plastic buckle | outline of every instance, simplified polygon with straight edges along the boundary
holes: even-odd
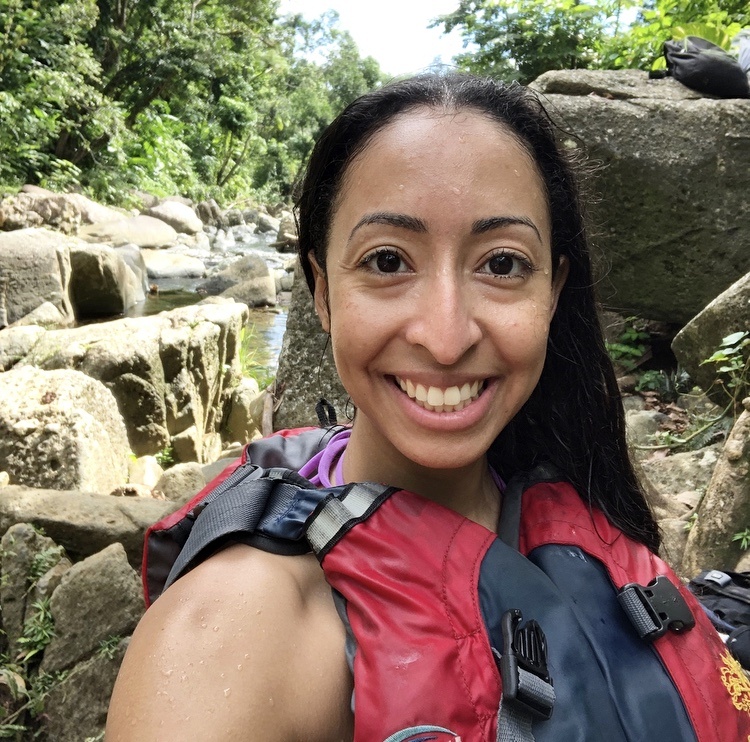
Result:
[[[732,579],[728,574],[718,570],[710,570],[703,577],[704,581],[712,582],[721,587],[725,587],[731,583]]]
[[[503,703],[510,702],[534,717],[547,720],[551,717],[554,700],[547,701],[523,687],[520,670],[525,670],[551,686],[552,682],[547,668],[547,647],[545,635],[538,623],[532,619],[521,628],[523,618],[520,610],[514,609],[505,612],[500,620],[503,639],[503,651],[499,661],[502,683]]]
[[[664,635],[668,629],[677,632],[687,631],[693,628],[695,624],[695,620],[687,604],[677,588],[666,576],[661,575],[656,577],[649,585],[643,586],[636,583],[630,583],[624,586],[620,593],[630,590],[634,590],[657,628],[642,638],[651,641]]]

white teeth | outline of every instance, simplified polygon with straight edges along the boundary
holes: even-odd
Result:
[[[429,386],[427,394],[427,403],[435,407],[444,405],[444,394],[442,390],[436,387]]]
[[[453,386],[445,390],[444,395],[444,404],[448,406],[454,406],[461,401],[461,394],[459,389],[457,386]]]
[[[479,396],[483,382],[477,381],[464,383],[460,388],[456,385],[443,389],[431,386],[427,387],[422,384],[415,384],[412,380],[395,377],[398,385],[409,397],[413,399],[421,406],[430,411],[445,412],[460,411]]]

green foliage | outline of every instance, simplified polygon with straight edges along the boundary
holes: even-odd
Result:
[[[331,13],[309,24],[299,16],[278,17],[278,0],[179,0],[169,3],[137,2],[106,3],[101,0],[0,0],[0,183],[10,187],[30,182],[58,190],[81,188],[106,201],[126,201],[129,190],[140,189],[163,195],[179,193],[197,198],[210,196],[225,200],[247,197],[258,191],[268,196],[288,198],[300,167],[320,131],[347,102],[383,81],[376,61],[362,58],[350,36],[336,28],[337,16]]]
[[[746,331],[738,331],[723,338],[719,347],[712,355],[702,361],[700,365],[711,364],[716,364],[717,377],[714,385],[722,390],[729,401],[729,405],[735,412],[739,410],[742,400],[750,394],[750,333]]]
[[[49,599],[43,599],[32,604],[33,613],[24,623],[22,634],[17,643],[21,651],[18,660],[23,665],[28,665],[31,659],[42,652],[54,637],[54,621],[51,613]]]
[[[28,578],[29,582],[32,587],[38,582],[40,578],[59,562],[64,553],[63,547],[56,545],[52,545],[34,554],[30,567]]]
[[[638,364],[647,350],[646,342],[650,340],[650,335],[643,329],[641,321],[636,316],[627,317],[623,329],[615,342],[607,342],[606,347],[612,361],[627,371],[633,370]]]
[[[740,531],[734,534],[732,538],[732,542],[739,542],[740,548],[744,551],[750,548],[750,527],[747,527]]]
[[[97,651],[97,655],[110,660],[114,658],[121,643],[123,637],[119,636],[112,636],[100,641]]]
[[[264,389],[274,382],[274,375],[270,368],[260,361],[258,351],[258,341],[256,332],[254,326],[243,326],[240,335],[239,355],[241,372],[243,376],[253,378],[257,381],[260,389]]]
[[[170,468],[172,466],[176,463],[174,449],[172,446],[167,446],[156,454],[155,458],[158,464],[164,469]]]
[[[661,63],[663,42],[671,38],[680,39],[688,35],[700,35],[727,49],[739,29],[750,24],[750,6],[743,0],[559,0],[460,0],[457,10],[436,20],[433,25],[442,25],[446,32],[459,28],[469,49],[455,59],[459,67],[482,74],[490,74],[505,80],[516,79],[526,83],[548,70],[586,68],[638,68],[646,70]]]

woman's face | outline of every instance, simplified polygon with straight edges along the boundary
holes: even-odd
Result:
[[[373,451],[404,457],[420,466],[438,469],[463,467],[482,459],[492,442],[530,396],[540,376],[544,362],[548,329],[568,267],[563,263],[552,277],[548,205],[542,181],[532,160],[507,129],[473,111],[450,113],[421,109],[399,117],[378,133],[348,167],[331,225],[327,256],[327,275],[317,271],[315,301],[323,326],[330,334],[337,370],[357,409],[355,432],[368,436]]]

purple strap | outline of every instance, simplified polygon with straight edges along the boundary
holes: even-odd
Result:
[[[300,475],[319,487],[327,487],[344,485],[343,468],[343,455],[351,435],[351,429],[347,428],[332,436],[325,448],[310,459],[299,471]],[[502,493],[505,488],[505,483],[495,470],[490,467],[490,472],[497,489]]]

